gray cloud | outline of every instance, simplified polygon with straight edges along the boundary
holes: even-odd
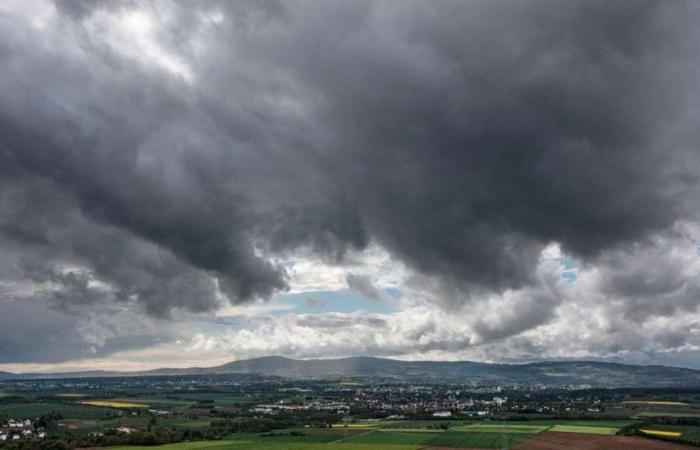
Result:
[[[309,297],[305,298],[305,300],[306,304],[312,307],[319,308],[324,308],[328,306],[329,302],[328,300],[317,297]]]
[[[536,268],[543,247],[554,241],[580,261],[609,269],[601,289],[628,306],[626,314],[641,310],[657,313],[696,306],[694,285],[684,287],[671,260],[662,276],[614,261],[683,221],[695,221],[698,174],[696,122],[700,9],[692,2],[631,2],[573,1],[564,8],[556,1],[511,2],[494,1],[444,2],[427,8],[423,2],[405,2],[400,9],[390,2],[202,2],[55,2],[57,13],[38,29],[21,12],[0,14],[0,179],[3,189],[0,195],[0,274],[7,280],[53,285],[46,298],[53,308],[67,311],[100,304],[130,305],[158,317],[170,317],[175,309],[198,313],[219,307],[223,298],[235,303],[267,298],[287,288],[287,272],[272,260],[305,248],[333,262],[342,261],[346,252],[376,242],[413,271],[422,286],[433,286],[443,306],[475,301],[476,297],[517,290],[532,293],[517,321],[478,326],[481,337],[496,340],[549,322],[559,302],[539,292]],[[369,298],[381,298],[369,279],[348,274],[347,285]],[[136,7],[153,20],[147,29],[119,31]]]
[[[22,299],[21,301],[3,302],[0,323],[0,363],[53,363],[86,358],[103,357],[120,351],[150,347],[157,343],[172,341],[179,335],[168,323],[157,323],[141,318],[137,315],[121,310],[110,308],[98,314],[82,315],[65,314],[47,306],[43,299]]]
[[[700,305],[700,280],[698,276],[700,267],[696,241],[676,232],[658,236],[651,242],[614,252],[608,252],[599,262],[600,277],[596,286],[602,295],[616,310],[613,314],[620,313],[632,321],[642,321],[652,317],[669,317],[679,313],[694,313]]]
[[[370,277],[363,275],[348,273],[346,276],[346,282],[349,288],[370,300],[381,301],[384,297],[381,291],[375,286]]]

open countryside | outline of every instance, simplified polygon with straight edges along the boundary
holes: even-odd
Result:
[[[178,376],[25,380],[0,380],[3,396],[0,400],[0,447],[45,448],[63,446],[70,448],[106,446],[115,449],[138,449],[146,445],[165,450],[195,449],[284,450],[346,449],[350,450],[491,449],[551,450],[568,449],[680,449],[700,445],[700,390],[677,388],[592,388],[580,385],[492,384],[481,382],[417,382],[377,376],[356,378],[352,381],[321,376],[313,379],[239,374],[208,376]],[[679,407],[686,415],[676,416]],[[644,395],[645,401],[634,400]]]

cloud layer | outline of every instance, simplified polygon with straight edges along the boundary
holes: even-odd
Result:
[[[517,358],[694,350],[699,274],[696,236],[699,153],[696,120],[699,103],[700,8],[693,2],[632,2],[573,1],[564,8],[556,1],[403,2],[278,2],[87,1],[4,1],[0,15],[0,300],[21,317],[34,307],[72,350],[52,353],[52,360],[75,360],[91,350],[106,354],[189,338],[157,327],[138,333],[107,317],[106,311],[145,315],[144,323],[194,322],[232,305],[254,305],[289,292],[310,292],[307,303],[320,312],[260,318],[263,326],[207,333],[194,325],[183,327],[206,342],[225,343],[232,355],[275,353],[316,356],[295,341],[328,342],[324,356],[368,353],[398,355],[442,352],[491,359],[486,350]],[[401,290],[399,311],[387,314],[321,312],[329,302],[312,292],[315,286],[334,284],[381,303],[391,303],[388,287]],[[583,315],[608,341],[564,339],[566,325]],[[49,361],[41,352],[0,350],[0,362]],[[402,273],[389,284],[371,258],[375,250]],[[562,279],[562,258],[575,262],[575,281]],[[19,329],[0,336],[0,343],[15,342],[23,333]],[[303,260],[333,276],[313,278]],[[96,326],[113,330],[94,342]],[[88,332],[71,334],[77,319]],[[668,321],[685,317],[672,332]],[[343,342],[355,335],[354,347]]]

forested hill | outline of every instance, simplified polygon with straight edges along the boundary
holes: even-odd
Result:
[[[531,384],[540,383],[554,385],[590,385],[594,387],[631,387],[635,386],[656,387],[700,387],[700,370],[662,366],[646,366],[587,361],[557,361],[522,364],[497,364],[462,361],[403,361],[383,358],[359,357],[332,359],[297,360],[278,356],[271,356],[237,361],[214,367],[174,369],[166,368],[142,372],[114,372],[98,371],[42,374],[14,374],[0,371],[0,378],[61,378],[129,376],[189,375],[238,374],[255,374],[295,378],[327,378],[372,377],[411,381],[440,381],[478,382],[489,384]]]

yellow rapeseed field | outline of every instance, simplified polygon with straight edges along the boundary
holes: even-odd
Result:
[[[687,403],[674,401],[623,401],[623,404],[642,404],[646,405],[667,406],[687,406]]]
[[[148,405],[136,403],[132,403],[120,401],[100,400],[91,400],[79,402],[82,404],[92,406],[112,408],[147,408]]]
[[[671,437],[677,437],[681,436],[682,432],[667,431],[663,430],[641,429],[640,430],[642,433],[654,436]]]

